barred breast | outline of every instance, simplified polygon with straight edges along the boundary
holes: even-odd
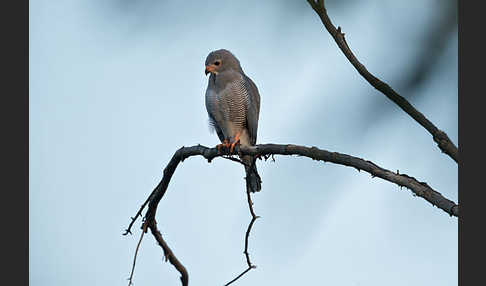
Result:
[[[207,98],[208,110],[210,109],[215,122],[223,132],[225,138],[230,139],[234,138],[236,133],[244,131],[246,124],[246,118],[249,101],[249,94],[244,83],[244,81],[241,77],[230,82],[218,92]]]
[[[226,112],[226,118],[238,127],[243,128],[246,123],[246,116],[247,108],[249,101],[249,94],[244,84],[243,78],[239,80],[236,80],[230,83],[225,90],[223,90],[221,99],[225,107],[224,109]]]

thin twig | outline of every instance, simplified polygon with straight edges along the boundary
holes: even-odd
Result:
[[[152,193],[151,194],[142,205],[134,217],[131,217],[131,221],[128,227],[123,234],[123,235],[132,234],[131,231],[132,226],[139,216],[141,217],[142,216],[142,212],[145,207],[150,200],[151,197],[153,193],[154,193],[158,186],[152,191]]]
[[[144,235],[146,233],[147,229],[147,224],[146,220],[143,224],[142,231],[139,241],[137,245],[133,261],[133,263],[130,276],[128,280],[129,280],[128,286],[132,285],[133,284],[132,281],[135,266],[139,248]]]
[[[332,23],[327,13],[325,6],[324,1],[315,2],[314,0],[307,0],[307,1],[320,18],[323,24],[335,41],[341,50],[350,62],[361,75],[375,88],[381,92],[415,120],[429,132],[433,136],[433,140],[437,143],[442,152],[446,153],[448,155],[457,163],[459,159],[458,149],[451,141],[445,132],[439,129],[419,111],[409,103],[406,99],[401,96],[387,84],[370,73],[362,63],[358,61],[358,60],[350,49],[345,39],[340,27],[336,28]]]
[[[247,182],[247,186],[246,190],[247,196],[247,200],[250,212],[252,218],[248,226],[245,237],[245,245],[244,252],[246,259],[248,267],[240,274],[232,280],[223,286],[227,286],[229,285],[236,281],[245,274],[252,269],[257,268],[255,267],[257,266],[252,264],[250,259],[248,250],[249,240],[249,236],[254,223],[259,216],[255,215],[255,213],[253,207],[253,203],[251,199],[251,192],[249,186],[249,182]]]
[[[240,274],[232,280],[223,286],[227,286],[231,284],[237,280],[253,268],[251,267],[249,267]]]

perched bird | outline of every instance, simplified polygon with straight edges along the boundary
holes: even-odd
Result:
[[[210,126],[215,130],[222,144],[217,144],[218,150],[222,147],[228,148],[232,151],[238,142],[242,145],[256,145],[260,103],[260,96],[257,88],[253,81],[248,77],[244,73],[237,58],[230,51],[223,49],[211,52],[207,57],[205,63],[205,71],[206,75],[210,72],[205,98],[206,107],[209,117]],[[246,155],[240,157],[245,166],[247,187],[252,192],[257,192],[261,190],[261,180],[255,164],[256,160],[253,156]]]

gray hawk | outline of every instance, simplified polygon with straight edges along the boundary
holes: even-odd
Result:
[[[211,52],[207,57],[205,63],[205,71],[206,75],[210,73],[208,84],[205,96],[205,102],[211,128],[215,130],[222,144],[217,144],[218,150],[222,147],[230,148],[231,153],[237,143],[242,145],[251,146],[256,144],[259,115],[260,105],[260,96],[257,88],[253,81],[244,73],[237,58],[230,51],[223,49]],[[246,178],[247,186],[251,192],[257,192],[261,190],[261,180],[256,167],[256,158],[253,156],[246,155],[240,157],[245,166]]]

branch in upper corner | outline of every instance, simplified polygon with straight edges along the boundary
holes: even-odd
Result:
[[[324,1],[319,1],[318,3],[312,0],[307,0],[307,1],[318,15],[326,29],[331,35],[343,53],[359,73],[375,88],[381,92],[421,125],[433,136],[433,140],[437,143],[442,152],[446,153],[457,163],[459,158],[458,149],[451,141],[445,132],[439,129],[419,111],[409,103],[406,99],[401,96],[387,84],[383,82],[369,72],[366,68],[355,56],[350,49],[345,39],[340,27],[336,28],[332,23],[326,12]]]

